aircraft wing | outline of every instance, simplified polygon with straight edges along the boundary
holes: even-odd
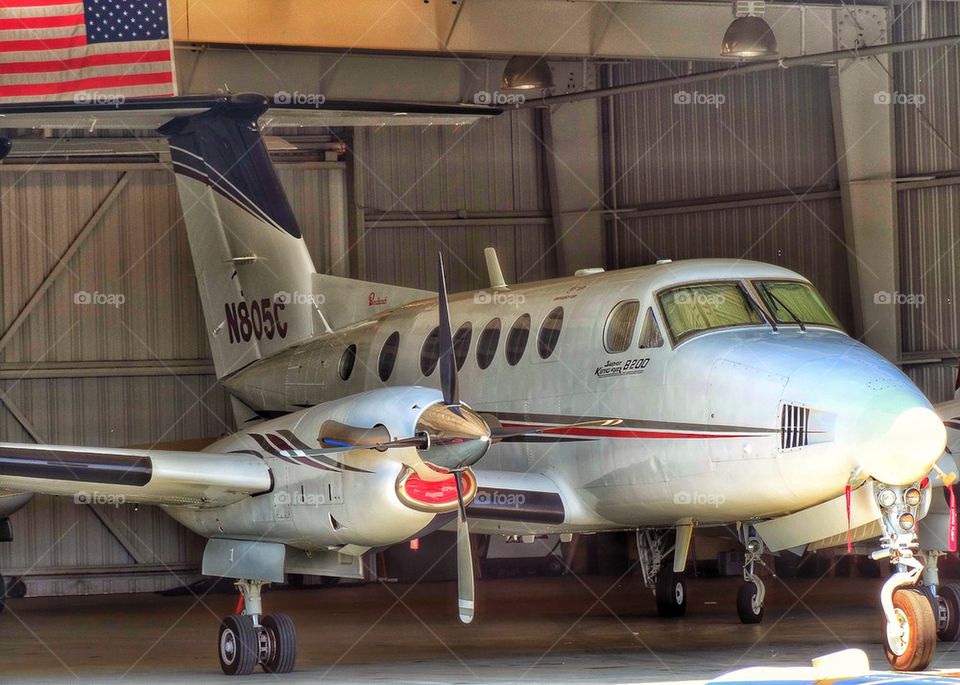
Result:
[[[75,497],[79,503],[94,503],[103,501],[211,507],[224,506],[252,495],[269,491],[272,486],[272,477],[269,469],[260,457],[244,453],[179,452],[144,449],[121,449],[0,443],[0,488],[35,493]]]
[[[472,533],[521,535],[557,532],[577,508],[561,490],[555,481],[543,474],[474,469],[477,482],[477,494],[467,508]]]
[[[25,128],[104,130],[156,129],[176,118],[199,115],[226,105],[246,104],[263,110],[260,120],[261,127],[305,127],[425,125],[471,124],[479,119],[501,114],[501,109],[475,105],[437,104],[349,100],[326,100],[305,104],[282,101],[254,94],[212,96],[189,96],[127,99],[91,96],[88,100],[55,102],[31,102],[0,105],[0,129]]]

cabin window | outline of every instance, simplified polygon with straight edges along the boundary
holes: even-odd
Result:
[[[400,337],[400,333],[395,331],[386,339],[380,352],[378,363],[378,373],[381,381],[386,382],[391,376],[396,360],[399,349]]]
[[[695,334],[709,330],[739,326],[755,325],[763,323],[759,313],[750,302],[739,285],[735,283],[707,283],[679,286],[663,292],[659,297],[667,325],[675,341],[679,342]]]
[[[663,346],[663,339],[652,308],[648,308],[645,316],[640,335],[639,349],[647,349],[658,348]]]
[[[626,351],[631,345],[640,307],[639,300],[629,300],[618,303],[613,309],[608,317],[604,339],[605,348],[608,352],[615,353]]]
[[[529,338],[531,319],[528,314],[522,314],[513,324],[508,334],[505,353],[508,364],[514,366],[519,362],[523,355]]]
[[[464,364],[468,354],[472,337],[472,323],[466,322],[459,328],[453,336],[453,341],[454,353],[457,369],[461,370]]]
[[[495,318],[488,322],[479,335],[476,355],[478,367],[482,370],[488,368],[495,356],[499,342],[501,330],[501,319]]]
[[[539,356],[543,359],[548,359],[553,353],[559,339],[563,321],[564,311],[562,307],[556,307],[547,316],[542,323],[538,334],[537,347]]]
[[[796,281],[755,281],[754,286],[778,324],[799,324],[823,325],[840,328],[841,325],[818,292],[809,284]]]
[[[420,366],[421,372],[424,377],[430,376],[434,371],[437,365],[439,357],[439,327],[435,327],[429,334],[425,340],[421,349],[420,362]]]
[[[356,344],[350,344],[343,352],[340,359],[338,367],[339,376],[343,381],[347,381],[351,375],[355,365],[357,353],[357,348]]]

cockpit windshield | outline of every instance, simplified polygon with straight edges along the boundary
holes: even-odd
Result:
[[[765,323],[738,283],[702,283],[679,286],[660,293],[659,298],[666,322],[676,342],[701,332],[713,329],[762,324]]]
[[[778,324],[823,325],[839,328],[842,326],[817,291],[809,284],[797,281],[754,281],[753,285]]]

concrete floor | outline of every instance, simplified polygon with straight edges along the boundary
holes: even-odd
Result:
[[[734,604],[738,580],[702,580],[691,583],[687,618],[667,621],[656,619],[652,597],[632,579],[565,577],[481,581],[478,586],[478,616],[472,626],[460,626],[455,617],[455,584],[372,585],[268,592],[263,598],[268,611],[284,611],[294,616],[299,632],[298,673],[281,678],[285,683],[312,682],[592,682],[615,683],[704,680],[722,672],[754,665],[808,665],[811,657],[848,647],[864,647],[876,669],[886,666],[879,643],[878,581],[829,579],[818,582],[768,580],[767,616],[761,625],[743,627],[736,618]],[[4,682],[62,682],[64,678],[89,682],[222,682],[215,650],[219,618],[234,609],[234,595],[212,594],[200,598],[145,595],[11,600],[9,610],[0,616],[0,678]],[[941,643],[935,668],[960,671],[960,648]],[[277,682],[276,676],[259,675],[244,679],[243,683]]]

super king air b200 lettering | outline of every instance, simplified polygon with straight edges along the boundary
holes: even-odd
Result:
[[[294,573],[361,578],[361,555],[454,525],[458,534],[458,615],[470,623],[475,611],[469,531],[503,535],[635,530],[645,582],[664,617],[685,613],[684,570],[694,526],[736,525],[746,551],[737,614],[747,624],[762,620],[765,588],[754,567],[765,551],[817,549],[848,543],[896,565],[881,592],[886,654],[896,670],[922,669],[930,662],[937,638],[960,638],[960,589],[936,583],[936,544],[919,545],[917,529],[930,519],[956,521],[943,507],[957,468],[944,452],[945,426],[923,395],[896,367],[846,335],[810,282],[785,268],[746,261],[692,260],[513,286],[503,283],[494,254],[487,254],[492,288],[448,297],[441,263],[438,294],[317,274],[262,141],[258,120],[268,111],[272,124],[466,123],[498,112],[480,107],[406,106],[403,118],[357,102],[333,102],[304,113],[254,96],[128,101],[110,108],[31,104],[0,107],[7,127],[90,125],[136,129],[155,125],[169,140],[216,371],[232,400],[240,430],[199,453],[0,444],[0,488],[67,496],[89,490],[156,505],[207,539],[202,572],[235,579],[245,610],[223,620],[218,636],[219,663],[227,674],[291,671],[296,657],[295,627],[288,616],[264,613],[260,588]]]

